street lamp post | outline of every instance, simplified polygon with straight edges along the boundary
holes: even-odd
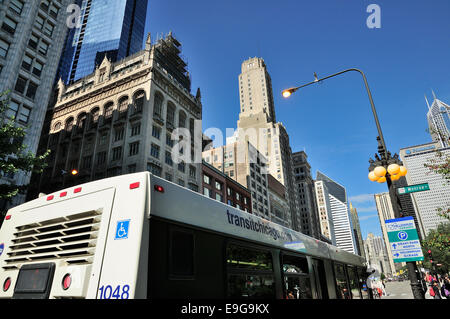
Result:
[[[316,73],[314,73],[315,80],[300,86],[291,88],[283,91],[282,95],[287,98],[300,89],[349,72],[358,72],[363,78],[366,90],[370,101],[371,107],[378,133],[377,142],[378,140],[378,154],[375,154],[375,161],[371,158],[369,161],[370,165],[369,170],[369,179],[382,183],[386,182],[388,186],[391,201],[395,217],[399,218],[403,217],[402,213],[401,204],[396,192],[393,182],[406,175],[407,172],[396,153],[393,157],[387,149],[371,93],[366,76],[361,70],[355,68],[351,68],[319,79]],[[421,286],[420,279],[420,275],[415,262],[407,262],[412,291],[415,299],[425,299],[424,292]]]

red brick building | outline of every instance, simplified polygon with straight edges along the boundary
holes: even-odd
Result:
[[[222,202],[247,212],[252,213],[251,194],[248,189],[211,165],[203,161],[202,168],[202,191],[203,195]]]

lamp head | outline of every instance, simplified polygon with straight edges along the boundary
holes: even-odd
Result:
[[[298,89],[292,88],[288,89],[287,89],[282,92],[283,97],[286,98],[288,98]]]

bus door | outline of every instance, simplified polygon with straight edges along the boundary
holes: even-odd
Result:
[[[329,299],[325,269],[323,260],[317,259],[312,259],[313,270],[314,274],[315,282],[315,296],[313,296],[317,299]]]

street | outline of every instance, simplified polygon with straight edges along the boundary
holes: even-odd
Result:
[[[386,290],[387,296],[382,296],[381,300],[382,299],[413,299],[413,296],[411,288],[410,281],[406,280],[405,281],[399,282],[393,281],[395,282],[387,282],[386,285]],[[433,299],[429,294],[428,292],[425,296],[426,299]]]

